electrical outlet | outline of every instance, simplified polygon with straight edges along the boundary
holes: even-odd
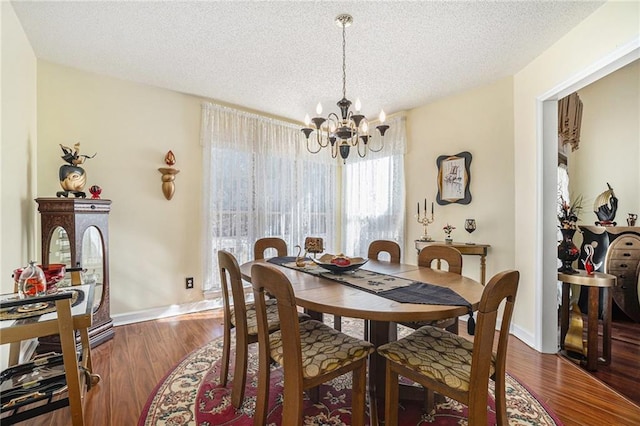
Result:
[[[194,278],[192,277],[187,277],[185,281],[186,287],[186,289],[193,289],[194,287]]]

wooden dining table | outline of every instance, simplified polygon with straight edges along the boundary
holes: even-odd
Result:
[[[417,304],[397,302],[356,287],[350,286],[331,279],[271,263],[266,260],[258,260],[245,263],[240,266],[243,279],[251,283],[251,267],[255,264],[268,264],[282,271],[291,282],[297,304],[317,319],[321,319],[323,313],[368,320],[370,329],[370,341],[377,347],[395,339],[397,322],[436,320],[468,315],[469,310],[466,306]],[[457,274],[406,264],[396,264],[384,261],[369,260],[361,269],[388,275],[450,288],[469,302],[473,310],[477,310],[484,287],[477,281]],[[371,410],[371,425],[379,423],[377,403],[384,407],[385,385],[385,359],[375,352],[370,356],[369,369],[369,386]],[[401,399],[405,394],[401,391]]]

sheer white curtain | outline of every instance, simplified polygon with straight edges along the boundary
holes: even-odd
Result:
[[[353,151],[343,168],[342,178],[343,196],[342,237],[344,254],[366,256],[368,247],[372,240],[385,239],[396,241],[403,247],[405,212],[405,196],[404,155],[406,151],[406,140],[405,117],[399,116],[389,121],[390,128],[385,135],[384,148],[379,152],[369,152],[365,158],[361,158]]]
[[[253,243],[260,237],[275,236],[285,239],[292,254],[296,244],[303,245],[305,236],[324,237],[326,251],[333,250],[336,241],[337,193],[337,163],[329,157],[309,154],[306,150],[299,128],[284,122],[210,103],[202,103],[201,143],[203,148],[203,176],[204,236],[203,240],[204,266],[204,291],[216,291],[220,286],[217,262],[217,250],[224,249],[232,252],[241,264],[253,258]]]

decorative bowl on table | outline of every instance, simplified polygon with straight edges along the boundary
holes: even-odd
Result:
[[[330,254],[326,254],[317,259],[312,259],[317,265],[331,272],[339,274],[342,273],[356,270],[363,266],[369,259],[358,257],[348,257],[342,254],[336,255]]]
[[[50,264],[46,266],[38,265],[43,271],[45,276],[46,285],[46,289],[47,293],[55,293],[57,290],[57,283],[62,280],[63,280],[66,272],[66,264]],[[20,276],[24,269],[25,268],[19,268],[13,271],[13,275],[16,285],[17,285]]]

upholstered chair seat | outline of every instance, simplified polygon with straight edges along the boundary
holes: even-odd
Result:
[[[276,299],[268,299],[266,302],[266,307],[268,326],[270,332],[280,329],[277,304]],[[250,335],[257,336],[258,330],[257,320],[255,306],[254,304],[246,304],[246,320],[247,334]],[[231,322],[234,327],[237,327],[236,320],[236,316],[233,309],[231,309]],[[298,316],[301,321],[310,319],[309,315],[299,311]]]
[[[473,350],[473,342],[438,327],[430,326],[425,326],[413,332],[408,336],[397,341],[391,342],[378,348],[380,354],[394,362],[441,383],[449,387],[463,391],[468,391],[469,387]],[[495,370],[496,355],[493,353],[490,365],[490,376],[494,376]]]
[[[373,351],[373,345],[340,332],[318,321],[310,320],[299,323],[302,360],[302,372],[305,379],[321,376],[366,357]],[[277,331],[269,335],[270,342],[271,358],[279,364],[284,364],[284,349],[281,331]]]

